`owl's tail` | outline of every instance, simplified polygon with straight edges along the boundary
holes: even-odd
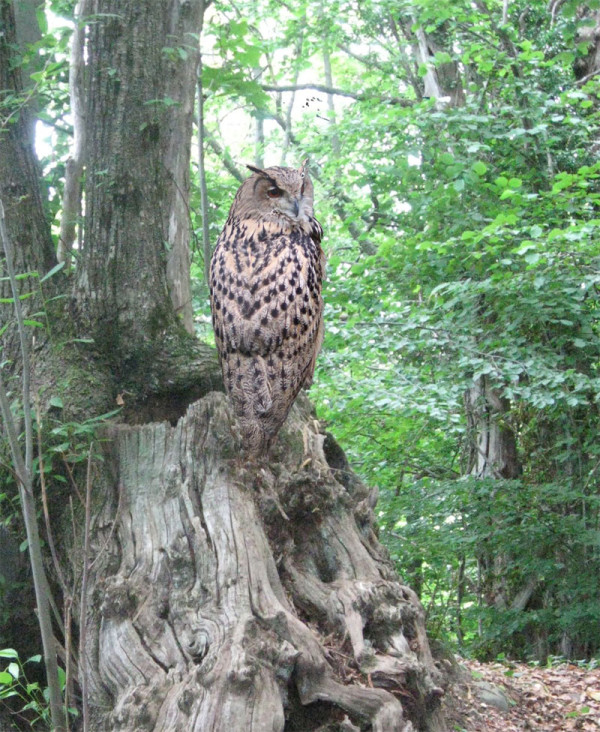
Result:
[[[261,455],[267,452],[280,426],[273,418],[273,396],[265,362],[261,356],[245,356],[238,353],[228,354],[224,364],[224,375],[227,388],[241,432],[244,449],[251,455]]]

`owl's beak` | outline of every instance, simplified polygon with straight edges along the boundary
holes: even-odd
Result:
[[[297,217],[299,213],[300,208],[300,204],[299,200],[294,198],[291,203],[292,203],[292,209],[295,217]]]

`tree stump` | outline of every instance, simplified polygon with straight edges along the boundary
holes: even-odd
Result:
[[[373,532],[373,499],[368,489],[350,472],[340,447],[320,430],[304,397],[294,407],[267,465],[242,459],[230,408],[223,393],[211,393],[193,404],[175,426],[166,422],[111,427],[104,443],[104,461],[93,489],[93,530],[86,621],[87,643],[81,669],[88,677],[91,730],[234,732],[367,728],[382,732],[445,729],[439,708],[440,682],[425,635],[423,611],[414,593],[399,582]]]

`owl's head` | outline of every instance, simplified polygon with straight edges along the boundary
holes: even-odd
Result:
[[[287,220],[291,223],[306,223],[313,214],[313,186],[307,171],[307,160],[297,169],[274,166],[263,170],[250,165],[246,166],[254,173],[242,185],[238,191],[231,209],[230,216],[263,220]]]

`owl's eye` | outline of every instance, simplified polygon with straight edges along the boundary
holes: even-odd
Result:
[[[282,190],[276,187],[271,188],[267,190],[267,195],[268,197],[273,199],[278,198],[282,196],[283,192]]]

